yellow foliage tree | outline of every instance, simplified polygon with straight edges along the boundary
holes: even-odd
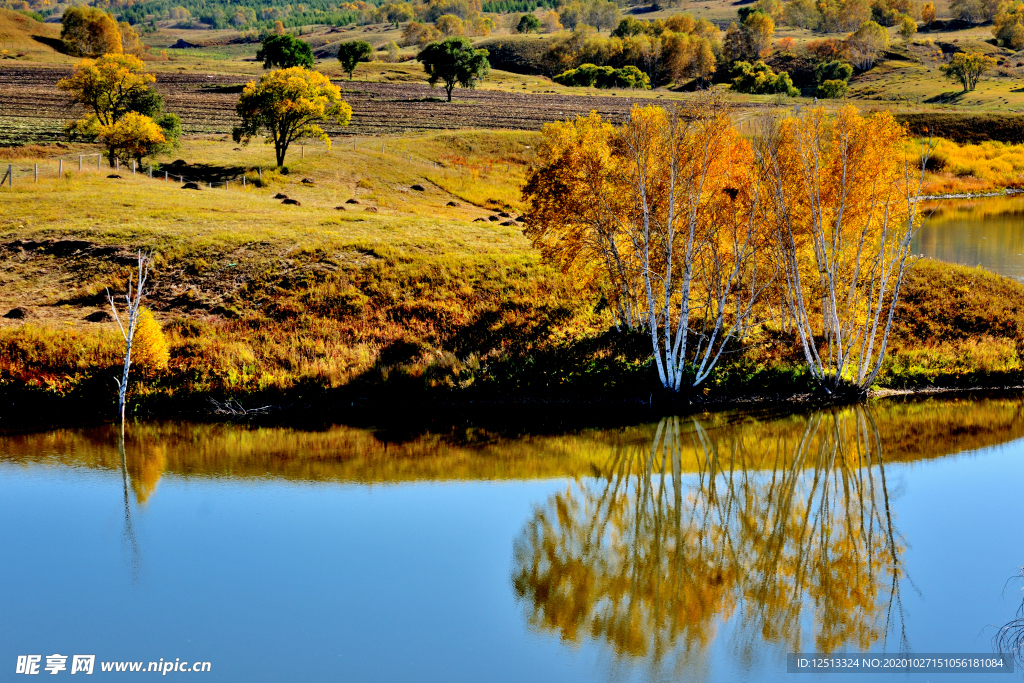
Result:
[[[166,340],[160,325],[153,315],[152,311],[146,307],[141,307],[134,339],[132,351],[133,362],[149,370],[161,370],[167,367],[169,360],[169,352]]]
[[[124,160],[133,159],[141,163],[142,158],[154,154],[167,142],[162,130],[150,117],[134,112],[130,112],[113,124],[98,126],[99,137],[105,144],[109,152],[116,158]]]
[[[102,132],[113,133],[115,126],[132,108],[147,91],[149,85],[155,81],[155,77],[146,71],[143,63],[138,57],[128,54],[107,54],[95,60],[85,59],[77,63],[71,77],[60,80],[57,84],[57,88],[70,94],[73,100],[91,109],[91,113],[68,126],[68,132],[91,138],[98,136]],[[113,148],[108,145],[108,158],[112,167],[117,157]]]
[[[629,121],[619,128],[611,127],[596,115],[545,127],[540,166],[529,176],[523,195],[529,200],[526,234],[548,259],[602,287],[618,312],[620,325],[644,329],[651,337],[654,359],[663,387],[675,391],[700,384],[711,372],[728,342],[743,335],[751,320],[752,307],[764,285],[756,253],[759,246],[757,185],[750,178],[752,159],[749,145],[736,133],[718,96],[708,94],[671,113],[659,107],[632,107]]]
[[[330,148],[330,139],[319,124],[328,121],[347,126],[351,118],[352,108],[340,97],[340,89],[322,74],[302,67],[293,67],[272,72],[261,77],[259,82],[251,81],[245,86],[236,109],[243,123],[234,129],[233,136],[236,142],[247,143],[255,136],[265,131],[268,135],[267,143],[274,143],[277,165],[283,167],[287,150],[292,141],[306,139],[320,139]]]
[[[140,57],[146,53],[148,48],[143,43],[140,37],[132,25],[126,22],[120,22],[119,27],[121,38],[122,52]]]
[[[137,56],[122,54],[107,54],[95,60],[85,59],[76,64],[72,77],[59,80],[56,88],[71,94],[73,100],[88,107],[101,125],[112,125],[129,111],[134,99],[157,79],[151,74],[146,72],[143,62]]]
[[[457,16],[450,14],[446,14],[439,17],[435,23],[435,27],[440,34],[445,37],[458,36],[463,35],[465,29],[462,20]]]
[[[926,2],[922,5],[921,12],[921,17],[922,21],[926,26],[929,25],[935,21],[936,16],[933,2]]]
[[[768,123],[756,140],[758,168],[766,202],[766,222],[774,234],[777,261],[782,272],[781,297],[795,327],[810,372],[830,394],[846,387],[858,393],[866,392],[879,372],[908,262],[911,240],[919,220],[917,205],[928,149],[924,151],[922,166],[914,170],[919,157],[908,154],[908,132],[886,112],[865,117],[848,105],[832,117],[819,107]]]
[[[77,56],[96,57],[106,54],[122,52],[122,36],[117,23],[111,16],[101,9],[87,6],[71,6],[63,12],[61,38],[69,54]]]

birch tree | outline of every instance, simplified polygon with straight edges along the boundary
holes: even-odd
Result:
[[[881,369],[900,292],[910,261],[910,245],[920,220],[917,204],[929,149],[926,144],[919,167],[905,131],[888,113],[862,117],[850,106],[831,116],[819,107],[782,119],[766,119],[755,143],[758,171],[766,202],[766,217],[772,232],[776,258],[784,277],[782,294],[811,374],[831,396],[845,388],[863,396]]]
[[[132,357],[132,349],[140,317],[141,303],[150,269],[153,261],[153,253],[139,250],[137,257],[137,269],[133,279],[129,278],[124,296],[125,304],[124,321],[119,314],[115,298],[108,289],[106,293],[114,318],[117,323],[125,342],[125,353],[122,374],[120,380],[114,378],[118,388],[118,414],[122,427],[125,419],[126,393]]]
[[[623,186],[631,203],[616,219],[637,262],[643,290],[645,326],[651,338],[655,363],[662,386],[678,393],[685,386],[695,387],[708,377],[732,340],[743,336],[753,321],[754,306],[765,287],[769,269],[759,253],[760,198],[758,185],[750,182],[751,155],[749,145],[736,133],[719,98],[708,94],[681,110],[670,112],[657,107],[634,107],[616,142],[622,159]]]
[[[545,128],[540,165],[530,176],[523,193],[529,201],[526,234],[548,259],[559,264],[565,271],[601,282],[616,310],[619,325],[649,333],[660,385],[675,392],[704,382],[730,344],[743,337],[752,324],[755,305],[770,279],[771,267],[761,255],[760,190],[751,173],[753,158],[750,146],[735,132],[719,99],[708,93],[681,109],[669,112],[659,107],[632,107],[630,121],[617,128],[602,121],[597,114]]]

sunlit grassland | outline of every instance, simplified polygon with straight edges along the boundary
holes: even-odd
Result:
[[[266,163],[270,150],[257,145],[236,151],[229,141],[190,141],[175,155],[192,162],[193,173],[232,169],[238,178],[229,189],[182,190],[177,183],[121,171],[122,179],[107,179],[109,169],[21,183],[4,192],[0,234],[2,241],[78,239],[119,248],[123,260],[135,248],[155,249],[158,257],[150,302],[165,325],[173,353],[170,373],[152,379],[140,393],[280,391],[304,382],[323,388],[339,387],[375,367],[385,380],[396,366],[447,387],[469,382],[481,356],[559,342],[573,330],[585,334],[594,329],[590,309],[575,305],[576,296],[530,249],[518,226],[473,220],[494,215],[498,207],[516,210],[523,165],[531,155],[535,133],[470,133],[456,143],[446,134],[389,138],[382,153],[376,145],[307,148],[304,160],[298,147],[292,153],[289,176],[264,171],[267,187],[241,187],[241,173],[256,179],[255,167]],[[74,391],[84,376],[113,364],[116,339],[111,323],[84,323],[84,314],[104,308],[104,288],[118,289],[127,269],[110,259],[56,257],[30,249],[7,258],[0,307],[26,306],[33,313],[27,325],[9,320],[0,336],[2,374],[11,380],[63,392]],[[464,185],[456,177],[474,173],[474,193],[451,194],[442,187]],[[271,196],[280,191],[301,202],[300,206],[285,205]],[[456,151],[461,171],[450,158]],[[489,211],[470,199],[495,207]]]

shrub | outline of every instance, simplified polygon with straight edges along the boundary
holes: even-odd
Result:
[[[650,89],[650,78],[634,66],[627,66],[617,69],[610,66],[597,66],[593,64],[584,64],[577,68],[568,70],[554,77],[553,81],[561,85],[581,87]]]
[[[834,60],[819,64],[815,69],[815,75],[817,82],[822,83],[826,81],[840,80],[845,83],[849,81],[853,74],[853,67],[848,63],[838,60]]]
[[[835,79],[833,80],[825,80],[822,84],[818,86],[817,93],[818,97],[830,99],[835,98],[841,98],[846,96],[848,92],[848,84],[843,80]]]
[[[747,62],[737,62],[734,66],[732,88],[738,92],[754,94],[774,94],[781,93],[793,97],[799,94],[787,72],[776,73],[763,61],[757,61],[753,65]]]

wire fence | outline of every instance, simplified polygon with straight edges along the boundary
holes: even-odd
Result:
[[[15,184],[38,183],[40,179],[64,177],[68,174],[107,171],[113,176],[124,177],[122,174],[181,184],[193,183],[198,187],[207,189],[255,186],[262,186],[264,167],[256,166],[237,173],[232,178],[214,179],[207,176],[194,175],[176,163],[168,164],[140,163],[136,160],[124,162],[115,157],[113,166],[104,166],[105,153],[89,153],[58,156],[30,162],[25,161],[0,164],[0,189],[13,189]],[[440,171],[453,171],[459,174],[488,174],[497,171],[511,172],[513,163],[471,163],[462,159],[439,161],[415,155],[406,150],[391,151],[386,141],[369,141],[352,138],[351,143],[353,152],[376,153],[378,143],[380,154]],[[327,147],[309,146],[309,153],[329,153]],[[304,160],[307,153],[307,145],[301,145],[298,150],[300,160]],[[255,178],[250,179],[248,174],[254,174]],[[347,148],[348,140],[342,144]]]

